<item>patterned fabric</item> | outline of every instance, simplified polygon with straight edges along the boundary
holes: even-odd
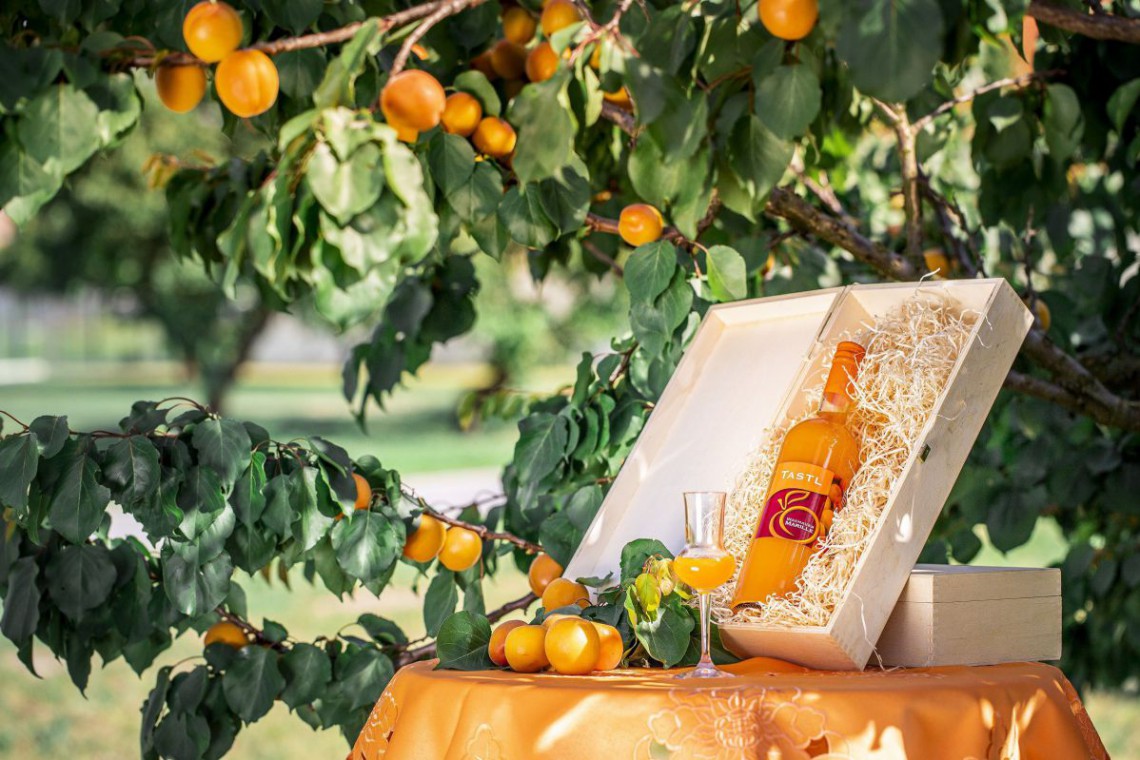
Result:
[[[432,663],[420,663],[401,670],[377,703],[352,752],[351,760],[532,760],[536,758],[598,758],[605,760],[941,760],[1108,759],[1104,748],[1075,691],[1058,669],[1039,663],[824,674],[762,657],[727,667],[742,678],[698,683],[672,680],[673,672],[630,670],[580,677],[488,671],[471,672],[435,671]]]

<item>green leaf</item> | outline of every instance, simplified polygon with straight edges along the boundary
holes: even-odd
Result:
[[[562,235],[577,231],[584,224],[590,201],[590,188],[585,167],[575,158],[574,163],[561,168],[557,176],[540,181],[537,191],[543,211]]]
[[[685,608],[677,609],[667,606],[661,609],[659,615],[653,620],[639,620],[635,627],[635,634],[650,656],[667,667],[671,667],[682,660],[688,647],[690,637],[695,625],[692,615]]]
[[[25,557],[16,561],[8,575],[7,591],[4,597],[3,612],[0,618],[0,631],[10,640],[17,643],[30,638],[36,631],[39,620],[39,607],[41,595],[37,582],[39,568],[34,557]]]
[[[115,489],[115,498],[118,503],[128,509],[135,503],[144,502],[152,497],[158,486],[160,475],[159,455],[157,450],[147,437],[136,435],[120,439],[107,449],[103,456],[103,471],[104,481]]]
[[[142,708],[142,722],[140,732],[140,749],[142,757],[148,758],[153,756],[154,729],[165,705],[170,683],[171,666],[163,666],[158,670],[154,687],[150,692]]]
[[[49,171],[65,175],[80,167],[100,146],[98,133],[93,127],[99,119],[99,109],[86,94],[70,84],[57,84],[47,89],[29,103],[16,125],[20,142],[30,157]]]
[[[340,692],[345,695],[350,709],[361,707],[371,707],[380,696],[383,690],[394,674],[394,667],[391,659],[374,646],[350,647],[336,662],[335,676]]]
[[[631,255],[625,265],[623,280],[633,301],[642,301],[651,302],[667,288],[678,268],[676,247],[670,241],[660,240],[637,247]]]
[[[233,570],[232,561],[224,552],[204,564],[200,563],[196,557],[187,557],[168,549],[163,561],[163,587],[167,597],[177,610],[188,616],[197,616],[213,610],[225,599],[230,589],[230,580]]]
[[[280,696],[281,700],[291,708],[295,709],[301,705],[310,703],[320,697],[332,676],[332,668],[327,653],[318,647],[307,643],[297,643],[281,659],[280,664],[286,684]]]
[[[855,86],[865,93],[892,102],[907,101],[931,81],[933,69],[943,52],[943,16],[937,0],[854,0],[847,3],[837,43],[838,54],[847,62]]]
[[[210,733],[209,725],[203,717],[197,714],[175,713],[168,713],[162,720],[154,733],[154,748],[160,756],[172,760],[199,760],[209,745]]]
[[[453,82],[454,88],[458,91],[467,93],[473,96],[479,101],[485,116],[499,116],[502,108],[500,99],[493,86],[482,72],[475,70],[469,70],[456,76]]]
[[[491,626],[485,617],[475,615],[465,610],[451,615],[440,628],[436,646],[439,663],[438,667],[442,669],[469,670],[481,670],[493,668],[494,664],[490,659],[488,651],[491,635]]]
[[[334,524],[334,515],[337,511],[322,494],[322,489],[327,495],[327,489],[321,473],[316,467],[306,466],[295,471],[291,476],[292,511],[296,517],[293,524],[293,534],[299,543],[302,551],[309,551],[327,534]],[[322,504],[326,504],[326,509],[322,510]]]
[[[666,90],[665,107],[661,114],[648,128],[648,132],[662,149],[666,161],[686,160],[695,154],[708,133],[708,98],[703,90],[696,89],[689,95],[679,87],[673,85]]]
[[[503,196],[503,185],[501,173],[491,163],[483,161],[476,164],[467,182],[447,194],[447,201],[459,216],[468,223],[478,222],[494,214]]]
[[[99,525],[110,500],[110,491],[97,481],[98,468],[92,458],[90,445],[78,445],[74,450],[52,493],[49,504],[49,515],[53,528],[69,541],[76,544],[83,543]]]
[[[248,432],[240,422],[230,419],[211,419],[200,422],[194,430],[192,442],[198,454],[198,461],[200,465],[211,468],[218,476],[224,489],[228,490],[249,465],[251,454],[251,443]]]
[[[758,81],[755,99],[755,110],[761,121],[780,139],[793,139],[803,134],[819,112],[822,95],[819,79],[811,68],[803,63],[781,66]]]
[[[383,576],[393,565],[401,554],[405,540],[405,531],[403,522],[395,518],[387,511],[368,510],[356,512],[336,525],[331,534],[332,545],[335,550],[338,563],[346,573],[366,583]]]
[[[326,69],[326,57],[320,49],[303,49],[279,53],[273,57],[279,73],[280,90],[290,97],[300,99],[309,97],[319,86]]]
[[[123,73],[110,75],[100,80],[98,84],[85,90],[99,109],[96,130],[101,145],[110,146],[137,123],[143,106],[131,75]]]
[[[737,122],[733,131],[728,148],[733,171],[743,189],[751,199],[754,209],[759,209],[770,191],[782,177],[792,158],[794,148],[791,143],[779,139],[754,115],[748,115]]]
[[[713,294],[720,302],[743,299],[747,294],[746,273],[746,265],[742,256],[735,249],[722,245],[715,245],[708,249],[706,257],[708,281]]]
[[[260,518],[265,509],[267,502],[265,491],[267,480],[265,469],[266,455],[261,451],[252,452],[249,466],[237,481],[228,501],[233,507],[237,519],[241,525],[252,527]]]
[[[44,203],[58,190],[62,183],[61,174],[56,171],[49,171],[27,153],[20,150],[15,141],[6,141],[0,148],[0,206],[9,211],[9,202],[15,199],[41,197]]]
[[[83,620],[86,612],[99,607],[107,601],[116,579],[116,571],[109,552],[106,547],[98,545],[72,545],[65,547],[50,560],[46,568],[49,595],[63,614],[77,623]]]
[[[512,239],[523,245],[533,248],[543,248],[553,241],[557,231],[543,209],[540,197],[535,186],[528,187],[524,195],[517,186],[509,189],[505,194],[499,207],[498,214]]]
[[[455,574],[450,571],[441,569],[432,579],[424,598],[424,608],[423,613],[426,631],[429,636],[436,636],[444,622],[454,613],[458,600],[458,590],[455,579]]]
[[[295,34],[299,34],[316,22],[322,11],[324,6],[323,0],[268,0],[265,4],[266,10],[275,22],[288,29]]]
[[[1073,89],[1063,84],[1051,84],[1047,86],[1043,121],[1046,140],[1051,154],[1059,161],[1064,161],[1071,157],[1079,148],[1084,129],[1084,121],[1079,98]]]
[[[53,457],[61,450],[69,435],[68,421],[66,416],[41,416],[32,421],[29,427],[30,432],[35,436],[40,456],[47,458]]]
[[[623,583],[633,580],[641,573],[647,559],[655,555],[659,555],[665,558],[673,559],[673,554],[657,539],[637,539],[626,544],[622,549],[620,561],[621,579]]]
[[[255,722],[268,713],[277,697],[284,690],[286,683],[279,666],[277,653],[269,648],[258,646],[246,646],[238,652],[232,665],[227,668],[222,680],[225,699],[231,710],[247,723]]]
[[[1117,132],[1123,134],[1124,125],[1133,109],[1137,100],[1140,96],[1140,78],[1136,78],[1117,88],[1107,102],[1107,112]]]
[[[375,204],[384,188],[384,175],[380,168],[382,157],[380,148],[375,143],[366,143],[355,150],[346,162],[339,162],[326,142],[317,144],[308,163],[305,176],[307,184],[323,208],[336,219],[341,226],[346,225],[352,218]]]
[[[520,435],[514,451],[514,461],[520,481],[537,483],[550,474],[561,460],[565,452],[569,437],[566,417],[540,412],[525,418],[518,423]]]
[[[390,620],[385,619],[371,613],[365,613],[356,621],[369,635],[374,640],[382,644],[406,644],[408,640],[407,636],[397,624]]]
[[[320,109],[343,105],[350,107],[356,106],[355,81],[369,61],[373,59],[380,49],[383,36],[379,23],[365,22],[349,42],[342,47],[341,52],[329,65],[320,86],[313,92],[313,102]]]
[[[11,507],[21,512],[28,507],[28,489],[38,470],[39,454],[36,435],[29,433],[10,436],[0,442],[0,505]]]
[[[668,288],[651,303],[640,301],[633,302],[630,312],[630,324],[635,336],[650,355],[660,354],[672,338],[673,331],[684,321],[692,306],[694,293],[686,278],[684,271],[678,268]]]
[[[508,119],[518,132],[517,146],[512,161],[512,168],[522,184],[552,177],[571,160],[574,133],[574,126],[570,115],[560,98],[567,80],[567,73],[562,73],[542,83],[527,85],[511,103]]]
[[[428,146],[428,163],[433,179],[445,196],[450,196],[469,183],[476,166],[475,153],[469,142],[460,136],[440,131],[433,135]]]

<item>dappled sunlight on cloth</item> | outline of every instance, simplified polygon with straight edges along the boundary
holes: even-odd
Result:
[[[434,663],[420,663],[401,670],[377,703],[353,750],[352,760],[402,760],[426,758],[465,760],[529,760],[533,758],[601,758],[608,760],[922,760],[945,757],[975,760],[1028,760],[1032,758],[1108,758],[1074,690],[1058,669],[1038,663],[826,674],[762,657],[727,667],[742,677],[698,683],[672,680],[673,672],[640,669],[577,677],[495,671],[462,672],[433,670]]]

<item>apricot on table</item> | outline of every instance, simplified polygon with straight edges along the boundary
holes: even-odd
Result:
[[[595,670],[601,649],[599,635],[591,621],[572,618],[557,621],[546,632],[544,649],[546,656],[555,672],[566,675],[585,675]]]
[[[511,631],[526,624],[520,620],[509,620],[496,627],[492,633],[488,646],[488,654],[490,658],[496,665],[505,666],[508,664],[505,647],[507,637]]]
[[[514,628],[507,634],[504,647],[505,651],[505,657],[509,666],[517,672],[530,673],[537,672],[545,668],[550,664],[545,652],[545,643],[546,629],[538,625],[523,625]]]

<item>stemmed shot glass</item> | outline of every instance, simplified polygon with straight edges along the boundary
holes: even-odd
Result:
[[[713,491],[709,492],[688,492],[684,493],[686,546],[673,564],[677,577],[698,592],[701,632],[701,657],[695,669],[676,678],[694,678],[736,677],[732,674],[715,668],[710,656],[710,596],[713,591],[731,579],[735,569],[735,559],[724,549],[723,540],[726,492]]]

